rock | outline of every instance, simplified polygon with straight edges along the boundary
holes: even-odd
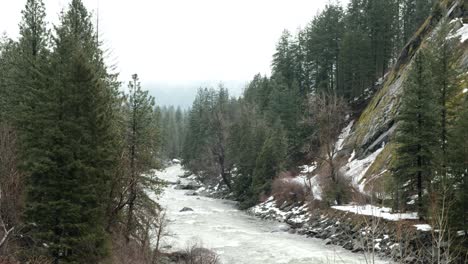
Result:
[[[185,207],[181,209],[180,212],[195,211],[193,209],[188,207]]]
[[[190,182],[183,184],[178,184],[175,188],[175,189],[184,190],[195,190],[201,187],[201,185],[193,181],[190,181]]]
[[[199,194],[197,192],[193,191],[188,191],[184,194],[187,196],[198,196]]]
[[[352,250],[354,245],[353,245],[352,241],[348,241],[343,244],[343,248],[347,249],[348,250]]]

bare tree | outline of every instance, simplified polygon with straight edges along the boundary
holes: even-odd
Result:
[[[338,169],[335,163],[335,158],[339,151],[336,145],[337,139],[340,134],[344,124],[347,118],[346,118],[348,111],[348,106],[345,100],[341,97],[339,97],[335,94],[327,94],[323,93],[321,94],[315,95],[310,98],[309,103],[312,118],[310,119],[317,128],[317,132],[316,137],[320,145],[320,154],[317,158],[327,164],[329,168],[329,175],[335,187],[339,184],[339,180]],[[342,201],[342,196],[340,192],[336,192],[336,200],[339,205]]]
[[[155,240],[156,240],[155,245],[153,251],[152,262],[153,264],[157,264],[159,260],[159,258],[161,243],[165,236],[166,236],[170,233],[167,232],[167,224],[166,209],[159,214],[159,215],[156,220],[156,227],[157,229],[154,236]]]
[[[209,120],[212,140],[210,147],[211,153],[214,158],[214,162],[217,164],[219,172],[225,185],[231,190],[232,189],[230,175],[231,165],[227,158],[227,140],[229,136],[229,128],[230,120],[228,108],[229,106],[229,94],[227,89],[225,89],[220,83],[219,90],[215,94],[215,99],[211,108],[211,112],[209,116]]]

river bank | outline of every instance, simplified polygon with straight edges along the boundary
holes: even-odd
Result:
[[[340,246],[332,245],[326,245],[325,241],[315,238],[310,238],[305,234],[293,234],[290,227],[283,223],[269,220],[262,220],[243,211],[238,210],[235,202],[231,201],[191,195],[191,191],[176,189],[176,185],[169,185],[160,198],[160,204],[167,210],[168,218],[168,231],[169,235],[164,238],[162,248],[168,251],[177,251],[184,250],[193,243],[197,243],[216,252],[223,264],[244,264],[267,263],[289,264],[316,263],[349,263],[353,264],[366,263],[367,255],[360,252],[353,253]],[[179,164],[174,164],[162,171],[157,173],[158,177],[169,182],[175,183],[179,181],[183,184],[189,180],[179,177],[186,173]],[[375,263],[388,263],[388,261],[376,259]],[[184,207],[192,209],[180,212]]]

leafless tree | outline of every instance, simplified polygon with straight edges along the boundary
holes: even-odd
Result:
[[[220,264],[219,256],[214,252],[208,249],[204,248],[201,244],[197,243],[193,243],[188,245],[184,253],[185,253],[186,257],[183,263],[184,264]]]
[[[210,116],[209,114],[210,121],[210,125],[212,132],[212,142],[210,150],[214,158],[215,163],[218,165],[219,172],[225,185],[231,190],[232,186],[231,187],[230,173],[231,167],[226,156],[227,154],[227,141],[229,134],[229,113],[228,109],[229,105],[229,95],[227,90],[220,84],[219,90],[216,94],[216,99],[212,107]]]
[[[329,168],[329,175],[335,187],[339,182],[338,168],[335,163],[335,159],[339,151],[336,145],[337,139],[340,134],[347,117],[348,110],[348,106],[345,99],[334,94],[327,94],[323,93],[312,96],[309,100],[309,104],[311,112],[311,121],[317,128],[317,132],[316,136],[320,145],[320,149],[319,153],[322,153],[316,157],[327,164]],[[336,192],[336,200],[339,205],[343,201],[340,192]]]
[[[167,223],[166,210],[165,210],[160,213],[160,214],[156,220],[156,227],[157,229],[154,236],[155,240],[156,240],[154,249],[153,250],[152,263],[156,264],[158,263],[160,250],[161,243],[165,236],[166,236],[170,233],[167,232]]]

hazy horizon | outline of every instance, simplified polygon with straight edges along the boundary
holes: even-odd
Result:
[[[197,1],[185,0],[164,1],[150,0],[123,1],[117,0],[82,0],[96,20],[99,13],[99,35],[106,51],[108,64],[115,66],[124,87],[131,78],[131,74],[138,73],[142,86],[146,89],[163,104],[176,104],[186,107],[188,98],[194,99],[197,89],[207,83],[211,86],[216,86],[221,80],[233,95],[239,95],[245,86],[257,73],[269,75],[271,62],[275,47],[284,29],[294,33],[308,24],[319,11],[323,9],[330,0],[292,0],[287,3],[279,0],[233,1],[201,0]],[[18,35],[21,12],[27,0],[16,1],[0,0],[0,33],[5,32],[14,40]],[[44,0],[49,28],[58,23],[60,11],[66,9],[70,0]]]

